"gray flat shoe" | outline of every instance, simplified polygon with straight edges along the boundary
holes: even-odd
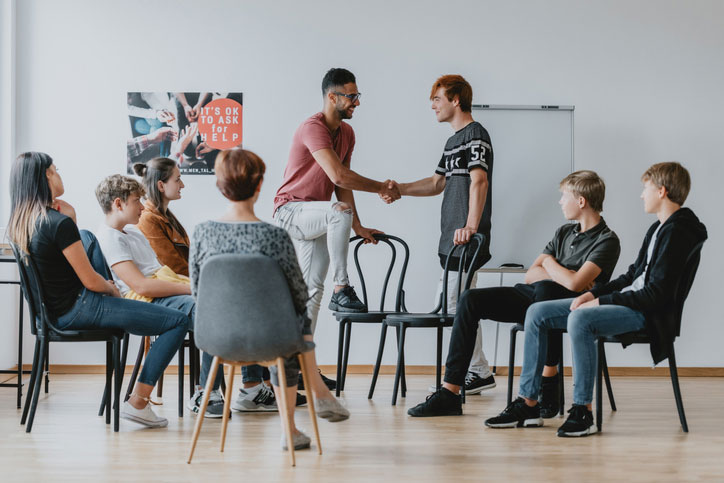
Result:
[[[337,422],[349,419],[350,413],[335,397],[331,399],[315,399],[316,412],[318,417],[325,419],[331,422]]]
[[[295,450],[299,450],[306,449],[310,448],[311,439],[306,435],[300,431],[296,434],[294,434],[292,438]],[[288,450],[286,433],[282,433],[281,438],[281,446],[284,451]]]

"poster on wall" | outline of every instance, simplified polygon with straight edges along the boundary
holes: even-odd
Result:
[[[243,98],[242,93],[198,92],[127,92],[127,104],[130,129],[127,138],[127,174],[133,174],[132,166],[136,163],[144,163],[156,157],[167,157],[176,161],[182,174],[213,174],[215,158],[219,150],[242,146],[242,116]]]

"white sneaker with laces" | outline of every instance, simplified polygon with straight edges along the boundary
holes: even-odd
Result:
[[[168,419],[157,416],[152,409],[150,403],[147,403],[143,409],[137,409],[131,405],[129,401],[123,403],[120,415],[121,418],[152,428],[166,427],[168,424]]]
[[[251,388],[240,389],[237,397],[232,403],[231,408],[236,411],[245,412],[277,412],[278,408],[273,390],[263,383],[261,383]]]

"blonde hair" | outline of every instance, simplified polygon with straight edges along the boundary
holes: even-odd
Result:
[[[589,170],[581,170],[572,173],[565,177],[560,183],[559,188],[564,188],[569,190],[575,195],[585,198],[590,207],[595,211],[599,213],[603,210],[603,203],[605,196],[605,184],[602,178],[600,178],[596,172]]]
[[[111,212],[113,202],[116,198],[120,198],[125,203],[132,194],[136,194],[140,197],[145,194],[145,189],[138,181],[132,178],[118,174],[107,177],[99,183],[95,191],[95,195],[105,215]]]
[[[666,189],[669,200],[679,205],[683,205],[688,195],[691,185],[691,181],[689,173],[687,169],[677,162],[663,162],[652,165],[644,172],[641,178],[642,182],[650,181],[659,188],[663,186]]]

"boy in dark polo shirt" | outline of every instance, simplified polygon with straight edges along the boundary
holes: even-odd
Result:
[[[536,301],[549,300],[574,296],[597,285],[607,283],[620,255],[620,243],[615,233],[609,229],[600,214],[605,194],[605,183],[594,171],[576,171],[560,182],[561,198],[559,202],[566,219],[578,222],[561,226],[552,239],[527,271],[524,283],[511,287],[493,287],[468,290],[460,297],[452,331],[443,386],[424,402],[410,409],[407,414],[418,417],[453,415],[462,415],[462,408],[459,392],[472,356],[479,319],[518,323],[524,321],[527,308]],[[558,412],[558,380],[556,373],[561,351],[560,334],[550,336],[541,394],[542,417],[554,417]]]

